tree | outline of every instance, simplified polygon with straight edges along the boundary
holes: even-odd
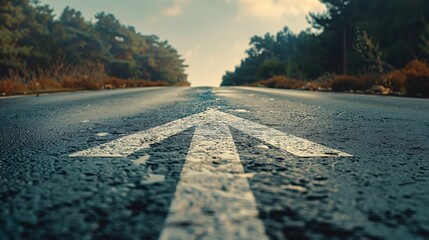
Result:
[[[423,18],[425,25],[424,29],[422,31],[421,37],[422,43],[420,45],[421,50],[427,55],[425,56],[429,56],[429,23]]]
[[[87,61],[100,62],[106,58],[106,51],[102,42],[99,36],[90,23],[86,22],[81,13],[73,8],[66,7],[60,16],[58,22],[56,22],[53,28],[54,41],[53,46],[57,46],[53,50],[52,55],[53,57],[64,61],[68,64],[82,64]]]
[[[329,45],[324,47],[325,51],[324,55],[329,59],[324,67],[330,71],[341,72],[345,75],[348,71],[348,64],[349,52],[352,48],[352,44],[353,18],[353,14],[351,0],[321,0],[321,2],[325,4],[328,12],[320,14],[310,13],[309,18],[310,22],[315,29],[323,30],[319,37],[325,43]],[[339,52],[338,49],[342,49]]]
[[[41,5],[38,0],[0,0],[0,77],[5,78],[11,71],[30,78],[51,71],[54,65],[71,66],[78,68],[84,68],[90,63],[98,66],[109,75],[126,79],[140,79],[162,81],[173,83],[187,80],[185,72],[186,66],[183,59],[173,47],[166,40],[161,40],[156,36],[145,36],[137,32],[134,27],[124,25],[113,15],[102,12],[96,15],[97,21],[93,24],[85,20],[80,11],[66,7],[58,19],[54,19],[53,10],[47,5]]]
[[[20,42],[25,36],[29,34],[30,29],[21,27],[26,18],[24,11],[29,4],[28,0],[18,0],[14,1],[6,0],[0,0],[0,75],[3,76],[7,75],[9,71],[21,71],[24,69],[24,65],[20,62],[20,58],[28,56],[31,50],[31,46],[19,44]]]
[[[262,63],[258,68],[258,76],[262,79],[266,79],[270,78],[274,76],[285,75],[286,73],[286,67],[284,62],[277,60],[271,59],[273,60],[267,60]]]
[[[304,80],[313,79],[326,73],[348,74],[357,75],[364,73],[381,73],[392,68],[401,68],[414,59],[424,59],[429,60],[429,27],[425,19],[429,19],[429,1],[423,0],[414,0],[406,2],[399,0],[320,0],[326,7],[326,11],[321,13],[310,13],[308,17],[309,22],[316,33],[307,30],[295,35],[286,27],[275,35],[267,34],[263,36],[255,36],[251,38],[250,47],[246,52],[247,56],[233,72],[227,72],[224,79],[225,84],[237,84],[248,83],[248,80],[258,81],[270,76],[275,62],[284,63],[286,70],[284,75],[290,78],[296,78]],[[251,78],[259,69],[259,74],[257,78]],[[251,69],[253,63],[255,70]],[[249,79],[243,80],[239,78]]]

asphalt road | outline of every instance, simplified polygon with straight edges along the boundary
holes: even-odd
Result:
[[[352,155],[336,157],[298,157],[271,144],[234,127],[229,128],[244,171],[240,176],[246,180],[256,203],[257,212],[256,221],[260,222],[268,239],[429,239],[429,100],[391,97],[245,88],[148,88],[140,89],[53,94],[0,99],[0,239],[157,239],[163,233],[180,178],[196,130],[192,127],[126,157],[70,157],[71,154],[167,123],[209,110],[215,110],[248,120]],[[193,233],[196,239],[221,238],[221,234],[202,224],[203,231],[194,231],[194,223],[185,221],[176,228]],[[214,205],[229,206],[236,203],[224,199],[212,199]],[[199,196],[187,201],[189,206],[198,206]],[[236,239],[257,239],[256,235],[237,235]],[[212,211],[201,211],[202,219],[217,213]],[[228,213],[233,217],[242,210]]]

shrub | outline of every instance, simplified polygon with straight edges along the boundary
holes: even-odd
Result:
[[[322,82],[318,81],[314,80],[316,81],[311,81],[306,84],[306,86],[302,87],[303,90],[318,91],[327,91],[332,90],[331,88],[332,82]]]
[[[251,85],[256,86],[261,86],[261,85],[266,87],[273,88],[293,89],[301,88],[304,85],[303,82],[283,76],[276,76],[269,79],[260,81],[253,84]]]
[[[16,93],[23,93],[28,91],[28,89],[26,85],[21,81],[5,80],[0,80],[0,95],[10,95]]]
[[[336,76],[331,86],[334,91],[341,91],[360,90],[362,91],[370,89],[375,83],[376,85],[377,79],[374,77],[369,75],[361,76],[363,77],[358,77],[346,75],[338,75],[340,76]]]
[[[80,78],[78,82],[79,86],[79,88],[82,88],[86,90],[96,90],[100,89],[100,84],[92,78],[87,76],[84,76]]]
[[[191,86],[191,83],[187,81],[180,81],[182,82],[177,82],[172,85],[173,86],[187,87]]]
[[[61,84],[63,88],[70,89],[76,89],[78,84],[77,83],[77,82],[73,77],[65,76],[62,79]]]
[[[170,85],[166,82],[160,81],[154,81],[138,80],[133,80],[135,83],[135,87],[149,87],[164,86],[168,86]]]
[[[359,77],[359,80],[361,84],[361,88],[356,90],[366,90],[370,89],[375,85],[383,85],[383,83],[382,79],[379,75],[375,75],[367,74],[368,75],[363,75]]]
[[[325,74],[317,78],[312,81],[308,82],[308,86],[307,89],[313,91],[315,90],[320,91],[327,91],[332,90],[332,83],[334,82],[336,75],[332,73],[325,73]]]
[[[61,84],[62,87],[68,89],[74,89],[91,90],[95,90],[100,89],[100,84],[97,82],[92,78],[87,76],[83,76],[79,78],[70,77],[65,75],[62,79]]]
[[[403,93],[404,95],[407,91],[407,78],[405,74],[400,70],[393,70],[386,75],[386,83],[387,87],[391,88],[394,92]]]
[[[55,74],[56,78],[61,80],[59,82],[54,80],[55,78],[47,74],[41,74],[25,84],[23,81],[24,78],[16,74],[10,76],[9,79],[0,80],[0,95],[9,95],[17,93],[34,92],[39,92],[57,90],[62,90],[66,89],[71,90],[89,90],[108,89],[132,87],[143,87],[166,86],[190,86],[190,83],[186,81],[171,84],[167,82],[159,81],[133,80],[128,80],[115,77],[105,77],[101,80],[99,80],[101,75],[89,75],[79,74],[74,71],[71,75],[59,74]]]
[[[420,96],[429,97],[429,68],[425,61],[415,60],[407,64],[405,68],[402,70],[407,79],[406,84],[407,94],[413,96]]]
[[[126,85],[125,80],[115,77],[105,77],[101,82],[102,89],[103,88],[109,89],[112,88],[117,88],[126,87]]]
[[[39,85],[41,89],[61,89],[62,87],[61,83],[58,82],[47,78],[42,78],[38,80]]]
[[[108,77],[104,79],[101,82],[102,87],[106,89],[116,88],[135,87],[146,87],[163,86],[167,86],[171,85],[166,82],[160,81],[156,81],[136,80],[128,80],[122,79],[115,77]]]

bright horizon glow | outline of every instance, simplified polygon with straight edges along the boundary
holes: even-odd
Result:
[[[324,10],[324,6],[317,0],[217,0],[213,1],[189,0],[129,0],[125,1],[109,0],[41,0],[42,4],[49,4],[54,10],[56,15],[60,15],[63,9],[67,6],[80,10],[87,20],[93,20],[96,13],[103,12],[114,14],[124,25],[134,26],[138,32],[146,35],[153,34],[158,35],[161,39],[166,40],[183,56],[188,67],[186,71],[188,75],[188,81],[194,86],[220,86],[223,74],[228,70],[233,70],[245,56],[245,51],[248,47],[250,37],[257,35],[262,35],[268,32],[273,34],[281,30],[284,26],[288,26],[293,32],[297,33],[309,27],[304,17],[310,12],[319,12]]]

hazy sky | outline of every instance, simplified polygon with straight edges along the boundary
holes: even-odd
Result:
[[[93,19],[95,14],[102,11],[114,14],[123,24],[134,26],[136,30],[144,34],[154,34],[169,41],[184,58],[189,66],[187,70],[189,80],[193,86],[218,86],[225,71],[234,69],[245,55],[244,52],[248,45],[250,37],[254,35],[262,35],[268,32],[275,33],[287,26],[296,33],[309,27],[304,17],[311,11],[323,11],[324,7],[318,0],[42,0],[42,3],[48,4],[53,7],[57,15],[67,6],[80,10],[87,19]]]

